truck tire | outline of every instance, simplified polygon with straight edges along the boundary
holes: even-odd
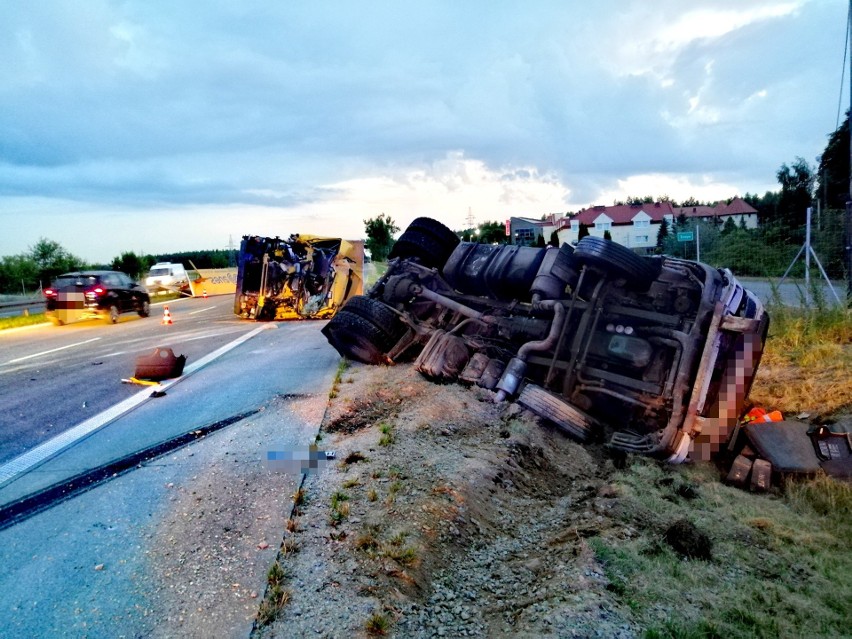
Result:
[[[425,266],[432,268],[442,268],[453,251],[460,241],[454,232],[439,222],[430,218],[421,217],[414,220],[393,246],[389,254],[389,258],[416,258]]]
[[[322,330],[333,347],[342,355],[361,362],[372,364],[388,363],[387,354],[405,333],[405,326],[394,312],[382,302],[365,296],[359,295],[349,299]]]
[[[517,402],[531,411],[555,424],[558,428],[569,436],[581,442],[586,442],[591,438],[598,424],[592,417],[573,407],[563,399],[534,384],[526,384],[519,396]]]
[[[632,288],[642,291],[646,291],[656,277],[657,272],[651,263],[627,248],[610,240],[590,236],[586,236],[579,241],[573,254],[574,260],[579,264],[586,264],[596,267],[617,277],[624,278]]]
[[[367,320],[390,335],[395,336],[397,340],[402,334],[405,328],[397,314],[385,304],[377,300],[361,295],[357,295],[347,300],[339,312],[348,312],[359,316]]]

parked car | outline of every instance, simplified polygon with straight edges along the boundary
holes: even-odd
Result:
[[[150,313],[150,298],[146,289],[127,275],[117,271],[83,271],[62,274],[43,292],[46,299],[46,314],[49,319],[59,325],[82,319],[102,318],[111,323],[117,323],[121,313],[136,312],[142,317],[147,317]]]
[[[707,460],[723,446],[738,421],[761,357],[770,319],[759,300],[739,284],[729,270],[665,256],[645,257],[609,240],[589,236],[572,246],[541,248],[461,242],[451,230],[429,218],[417,218],[392,247],[388,270],[365,295],[351,298],[322,330],[332,345],[345,357],[372,364],[390,363],[414,358],[417,370],[435,380],[475,384],[494,391],[497,402],[512,398],[580,441],[605,441],[613,450],[654,455],[678,463],[690,455]]]

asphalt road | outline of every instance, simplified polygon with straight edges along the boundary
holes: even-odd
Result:
[[[7,457],[145,391],[118,381],[132,374],[137,355],[165,345],[188,356],[188,367],[238,339],[258,332],[169,387],[164,397],[149,399],[34,468],[0,486],[0,506],[136,451],[234,416],[236,422],[164,456],[105,481],[0,530],[0,601],[1,635],[12,637],[51,636],[247,636],[259,602],[250,593],[263,594],[266,571],[275,556],[297,478],[269,472],[262,465],[267,451],[308,446],[315,438],[339,357],[319,332],[324,322],[296,322],[259,325],[232,317],[228,298],[170,303],[175,325],[162,327],[158,315],[145,320],[126,317],[115,327],[98,323],[57,328],[50,326],[0,336],[0,401],[15,408],[2,414],[4,435],[3,450]]]
[[[240,320],[233,315],[230,296],[207,299],[189,299],[168,303],[175,324],[168,326],[161,325],[162,306],[153,306],[150,318],[141,318],[134,314],[124,314],[117,325],[91,320],[61,327],[47,325],[0,332],[0,438],[0,465],[14,457],[138,392],[140,387],[120,383],[134,374],[136,357],[153,352],[156,347],[171,347],[176,355],[185,354],[189,364],[235,338],[256,328],[254,324]]]

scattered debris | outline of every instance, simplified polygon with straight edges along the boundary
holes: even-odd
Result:
[[[160,381],[180,377],[183,372],[186,361],[186,355],[175,356],[171,348],[161,348],[157,347],[151,355],[144,355],[137,358],[136,363],[135,378],[155,381]]]

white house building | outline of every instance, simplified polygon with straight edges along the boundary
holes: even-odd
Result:
[[[627,247],[643,252],[650,250],[655,247],[660,224],[664,221],[671,226],[676,216],[670,202],[652,203],[589,207],[564,220],[557,232],[560,243],[577,244],[581,222],[588,227],[590,235],[603,238],[608,230],[612,240]]]
[[[747,229],[757,228],[757,211],[737,196],[730,203],[720,202],[713,206],[675,207],[669,202],[662,202],[589,207],[568,218],[564,218],[557,230],[560,244],[566,242],[573,245],[577,243],[581,223],[588,227],[589,235],[603,237],[608,230],[613,241],[635,250],[640,253],[649,252],[655,248],[660,226],[664,222],[669,225],[670,230],[675,220],[682,215],[687,218],[712,223],[724,224],[727,219],[732,219],[739,226],[743,220]]]

